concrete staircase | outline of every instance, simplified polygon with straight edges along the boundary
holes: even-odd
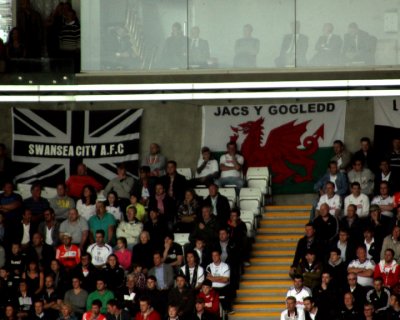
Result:
[[[229,319],[237,320],[252,319],[274,320],[279,319],[280,313],[285,307],[285,295],[292,282],[288,275],[289,268],[293,259],[294,253],[298,239],[304,234],[304,225],[308,222],[311,206],[268,206],[263,214],[252,251],[251,266],[246,267],[240,285],[234,305],[235,314],[229,316]]]

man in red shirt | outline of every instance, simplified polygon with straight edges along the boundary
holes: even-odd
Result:
[[[399,282],[400,274],[400,267],[394,259],[394,251],[389,248],[384,251],[384,258],[375,266],[374,273],[374,279],[381,278],[383,279],[383,283],[385,287],[391,288]]]
[[[58,247],[56,251],[56,259],[59,260],[62,265],[68,270],[70,270],[80,263],[80,261],[81,253],[79,247],[77,245],[71,244],[72,238],[72,236],[68,233],[64,233],[62,236],[62,240],[63,244]]]
[[[106,317],[100,313],[101,308],[102,306],[102,302],[99,300],[97,299],[93,301],[92,304],[91,310],[83,314],[82,320],[106,320]]]
[[[139,301],[140,306],[140,310],[141,311],[136,314],[135,320],[161,320],[161,318],[158,312],[154,310],[150,304],[150,302],[149,298],[145,297],[141,297]]]
[[[89,185],[93,186],[96,190],[96,191],[100,191],[102,189],[102,185],[92,177],[88,175],[87,174],[87,168],[85,164],[82,163],[78,165],[77,170],[77,174],[75,175],[70,176],[66,182],[66,184],[68,191],[68,195],[76,199],[81,197],[82,190],[85,185]]]

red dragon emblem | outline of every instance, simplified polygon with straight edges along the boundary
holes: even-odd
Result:
[[[259,119],[239,124],[237,127],[231,127],[234,133],[229,140],[236,142],[240,133],[246,135],[241,147],[241,151],[246,161],[248,167],[261,166],[268,166],[273,174],[273,182],[279,184],[292,177],[294,182],[298,183],[313,180],[312,175],[316,162],[312,157],[319,147],[318,138],[324,138],[324,125],[321,125],[312,135],[305,137],[302,144],[300,138],[307,130],[307,126],[310,120],[295,124],[296,120],[289,122],[271,130],[264,146],[260,146],[264,135],[264,118],[260,117]],[[306,174],[303,176],[288,166],[288,164],[304,167]]]

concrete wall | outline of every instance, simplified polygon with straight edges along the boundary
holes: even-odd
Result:
[[[0,142],[4,142],[11,150],[12,136],[11,107],[28,107],[42,109],[58,109],[85,110],[90,108],[95,109],[126,108],[144,108],[141,133],[142,134],[140,151],[141,155],[146,155],[150,142],[158,142],[162,147],[162,152],[167,158],[176,160],[179,167],[195,167],[201,146],[202,118],[201,105],[205,104],[209,105],[216,104],[215,101],[205,101],[200,104],[188,101],[187,102],[147,103],[128,103],[130,102],[81,104],[38,104],[34,105],[28,104],[0,105],[1,114],[0,137]],[[349,101],[346,116],[345,142],[351,152],[358,149],[360,137],[365,136],[373,138],[373,100],[359,99]],[[235,101],[234,103],[226,101],[220,101],[217,105],[241,104],[245,105],[246,101]],[[252,101],[247,103],[261,103],[270,104],[278,101]]]

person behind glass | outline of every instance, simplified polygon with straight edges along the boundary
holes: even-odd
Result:
[[[181,68],[187,68],[187,45],[188,41],[186,36],[184,34],[182,26],[180,22],[175,22],[172,26],[171,35],[166,39],[160,59],[161,67],[170,69]]]
[[[96,212],[96,204],[97,194],[95,188],[90,185],[85,185],[82,190],[81,196],[79,200],[77,201],[76,208],[80,216],[84,218],[87,222],[92,216],[95,216]]]
[[[244,159],[243,156],[237,153],[237,147],[236,143],[231,141],[226,144],[227,152],[221,156],[219,161],[220,165],[221,175],[219,179],[215,181],[216,185],[223,187],[227,185],[235,185],[235,189],[237,194],[239,194],[240,190],[244,185],[244,181],[242,177],[242,167],[244,163]]]
[[[363,64],[374,64],[375,60],[375,56],[377,40],[374,36],[372,36],[365,31],[360,29],[356,23],[353,22],[348,25],[348,32],[344,36],[343,55],[346,63],[351,65],[352,64],[358,65]]]
[[[319,38],[315,46],[315,50],[316,52],[310,62],[310,65],[317,66],[328,66],[337,65],[341,63],[341,54],[342,45],[343,41],[339,35],[333,34],[334,28],[333,23],[325,23],[322,30],[322,34]]]
[[[275,60],[275,65],[278,67],[286,67],[305,66],[307,65],[306,52],[307,54],[309,40],[307,36],[300,33],[300,21],[291,22],[291,33],[285,35],[282,42],[280,51],[280,55]]]
[[[189,67],[196,67],[202,68],[207,67],[208,61],[210,57],[210,50],[209,46],[208,41],[200,38],[200,28],[197,26],[193,26],[190,32],[189,46],[190,44],[189,51]]]
[[[253,28],[251,24],[246,24],[243,28],[243,37],[236,40],[234,48],[235,55],[234,56],[233,66],[237,68],[255,68],[257,65],[257,56],[259,52],[260,46],[260,40],[252,36]]]
[[[198,161],[196,170],[195,177],[191,182],[192,186],[200,185],[204,185],[208,186],[218,177],[219,173],[219,169],[217,160],[213,159],[211,152],[209,148],[205,146],[201,150],[201,155]]]
[[[21,64],[20,60],[26,58],[26,48],[21,38],[21,33],[19,27],[14,27],[9,31],[6,45],[6,49],[7,67],[8,71],[15,72],[21,72],[25,71],[25,64]]]
[[[143,159],[141,164],[143,168],[143,166],[147,166],[150,168],[150,176],[153,177],[159,177],[165,175],[166,160],[165,156],[161,154],[161,149],[159,144],[155,143],[151,143],[149,149],[149,154]]]

